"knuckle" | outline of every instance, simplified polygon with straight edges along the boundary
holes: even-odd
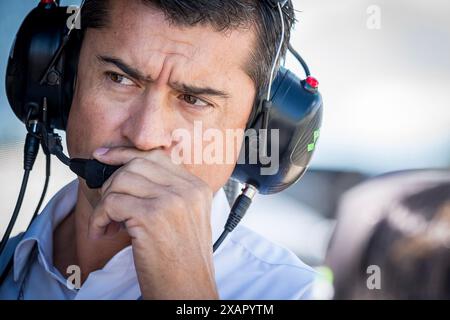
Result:
[[[119,174],[119,172],[118,171],[114,177],[113,176],[109,184],[104,184],[101,189],[101,193],[104,194],[113,192],[117,187],[117,181],[116,179]]]
[[[116,193],[112,192],[110,193],[109,193],[104,197],[103,202],[105,208],[113,208],[119,199],[120,195]]]
[[[117,184],[117,183],[121,181],[125,181],[129,178],[130,174],[125,170],[120,170],[117,174],[113,181],[113,183]]]
[[[141,158],[134,158],[128,163],[126,167],[130,170],[137,170],[142,169],[142,168],[147,162],[145,159]]]

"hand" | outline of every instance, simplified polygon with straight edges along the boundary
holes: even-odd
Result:
[[[214,299],[218,298],[214,274],[210,216],[212,192],[208,185],[200,179],[188,172],[182,166],[176,165],[160,150],[145,152],[130,148],[120,147],[110,149],[104,155],[94,154],[95,158],[104,163],[114,165],[125,164],[107,180],[101,189],[101,198],[91,217],[89,225],[89,235],[93,238],[105,237],[105,231],[115,230],[111,226],[123,224],[131,238],[135,265],[143,299]]]

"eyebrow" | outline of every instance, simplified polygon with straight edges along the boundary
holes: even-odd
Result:
[[[169,85],[175,90],[189,94],[196,95],[204,95],[217,96],[222,98],[227,99],[229,98],[229,94],[223,91],[219,90],[209,87],[199,87],[186,84],[182,83],[173,83]]]
[[[123,72],[132,78],[141,82],[150,82],[154,81],[150,77],[143,74],[137,69],[132,67],[119,58],[112,57],[99,55],[97,58],[101,63],[112,64],[119,68]],[[226,99],[228,99],[230,95],[226,92],[214,88],[208,87],[200,87],[176,82],[178,83],[171,83],[170,86],[173,89],[187,94],[198,95],[202,95],[217,96]]]
[[[122,60],[121,59],[107,56],[97,56],[98,59],[101,63],[112,64],[114,65],[125,73],[129,76],[133,78],[142,82],[151,82],[152,80],[151,78],[147,77],[144,75],[138,70],[132,67],[127,64]]]

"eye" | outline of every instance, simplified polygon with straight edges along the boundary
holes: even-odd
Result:
[[[210,106],[210,104],[199,98],[192,95],[187,94],[183,94],[180,96],[182,100],[190,105],[192,105],[198,107],[206,107]]]
[[[117,73],[113,72],[106,72],[106,75],[109,79],[110,80],[117,84],[124,86],[135,86],[135,84],[133,81],[126,77]]]

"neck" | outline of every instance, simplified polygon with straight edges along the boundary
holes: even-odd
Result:
[[[62,274],[68,276],[66,272],[68,266],[73,265],[79,266],[81,270],[81,281],[84,282],[91,272],[102,269],[112,257],[124,248],[131,244],[131,240],[126,231],[122,229],[114,235],[95,240],[89,239],[88,234],[89,221],[94,210],[79,185],[77,202],[75,207],[72,211],[56,228],[54,234],[54,265]]]

